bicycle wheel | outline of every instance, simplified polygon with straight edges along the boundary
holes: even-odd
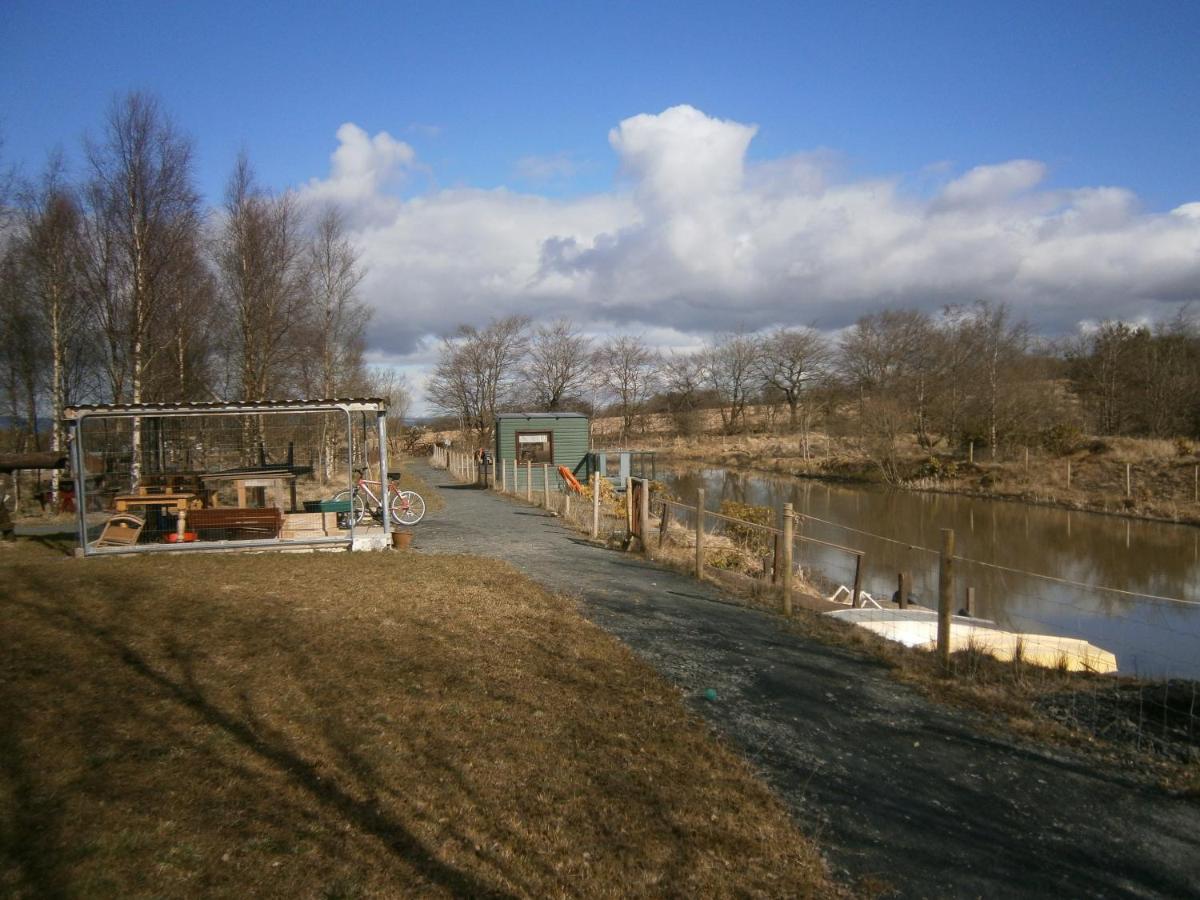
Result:
[[[425,502],[420,495],[412,491],[401,491],[392,497],[391,508],[392,519],[396,524],[415,525],[422,519],[425,512]]]
[[[337,493],[332,499],[336,502],[343,502],[349,500],[351,503],[351,513],[345,514],[338,513],[339,520],[345,515],[348,524],[358,525],[362,520],[365,514],[365,505],[361,496],[356,491],[344,490]]]

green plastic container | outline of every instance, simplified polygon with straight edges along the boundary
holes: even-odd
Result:
[[[351,510],[351,501],[347,500],[320,500],[316,501],[305,501],[303,505],[306,512],[349,513]]]

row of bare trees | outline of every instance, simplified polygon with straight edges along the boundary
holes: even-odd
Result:
[[[1159,437],[1200,437],[1200,321],[1185,309],[1171,319],[1153,326],[1113,322],[1102,322],[1095,330],[1069,343],[1065,350],[1067,373],[1073,390],[1082,403],[1090,430],[1100,434],[1119,434]]]
[[[1057,345],[1037,337],[1006,305],[982,301],[929,313],[912,309],[887,310],[864,316],[835,338],[808,327],[783,327],[761,334],[719,333],[694,352],[658,354],[637,336],[619,335],[599,343],[588,340],[566,320],[535,327],[519,316],[496,321],[481,329],[465,328],[444,341],[429,392],[430,402],[484,439],[497,411],[516,408],[551,411],[569,406],[611,413],[621,419],[621,440],[626,440],[642,413],[668,412],[682,435],[698,432],[704,413],[714,413],[728,435],[746,430],[751,406],[786,409],[790,430],[800,433],[802,450],[807,456],[809,431],[816,417],[850,423],[863,448],[887,471],[894,470],[901,445],[907,440],[925,453],[974,447],[995,459],[1005,446],[1032,445],[1057,427],[1088,428],[1102,433],[1195,434],[1200,423],[1200,330],[1186,313],[1154,330],[1110,322],[1075,342]]]
[[[337,209],[303,209],[293,193],[274,194],[257,183],[251,164],[243,154],[229,179],[223,207],[207,214],[195,186],[193,147],[153,97],[135,93],[113,101],[98,137],[85,142],[81,177],[72,181],[61,153],[53,156],[38,179],[16,184],[0,204],[7,218],[0,238],[0,370],[3,380],[1,402],[15,449],[62,448],[61,411],[71,403],[93,401],[140,403],[228,399],[263,400],[303,396],[340,396],[370,392],[362,351],[369,310],[356,294],[363,272]],[[136,420],[132,437],[133,481],[138,481],[141,434]]]

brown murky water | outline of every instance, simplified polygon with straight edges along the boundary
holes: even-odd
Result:
[[[958,565],[957,586],[962,606],[967,586],[976,588],[976,613],[1013,630],[1083,638],[1116,654],[1122,674],[1200,678],[1200,528],[957,496],[843,486],[712,468],[659,475],[684,502],[694,499],[697,487],[706,487],[708,508],[718,509],[723,498],[781,509],[786,501],[806,516],[805,534],[865,551],[863,586],[871,595],[891,599],[900,570],[912,572],[917,601],[936,607],[937,553],[943,527],[955,530],[957,555],[966,559]],[[801,564],[839,584],[852,584],[854,567],[848,554],[804,544]],[[1074,585],[992,566],[1116,589],[1129,594]]]

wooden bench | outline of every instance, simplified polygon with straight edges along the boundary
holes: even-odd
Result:
[[[283,521],[283,513],[277,508],[252,508],[224,507],[189,511],[187,521],[188,529],[197,533],[201,540],[238,540],[278,538]]]

